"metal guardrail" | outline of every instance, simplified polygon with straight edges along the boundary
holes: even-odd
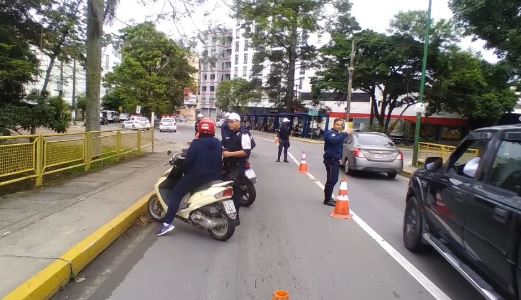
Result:
[[[431,156],[440,157],[445,161],[447,161],[456,148],[455,146],[441,145],[443,144],[425,143],[421,142],[419,145],[419,153],[418,160],[424,162],[426,158]],[[464,154],[470,156],[475,157],[479,155],[479,149],[470,149]]]
[[[4,186],[21,181],[34,178],[36,187],[42,186],[44,175],[52,174],[79,167],[84,167],[85,171],[89,170],[92,163],[112,158],[117,161],[122,156],[134,152],[140,152],[146,148],[154,149],[154,130],[142,131],[97,131],[81,133],[67,134],[0,136],[0,186]]]

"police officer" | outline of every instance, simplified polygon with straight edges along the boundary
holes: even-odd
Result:
[[[276,162],[280,162],[280,158],[282,153],[282,150],[284,150],[284,161],[285,163],[289,163],[288,159],[287,158],[288,149],[290,145],[289,139],[291,132],[289,125],[290,120],[286,118],[284,118],[280,127],[277,133],[278,143],[279,143],[278,150],[278,157],[276,161]]]
[[[214,121],[210,119],[202,119],[198,124],[199,138],[192,141],[188,150],[182,167],[184,175],[176,184],[168,200],[168,209],[163,223],[158,234],[160,236],[166,234],[174,229],[173,220],[183,197],[190,192],[200,186],[208,182],[221,179],[222,173],[222,150],[220,141],[214,137],[216,130],[216,125]]]
[[[236,113],[231,113],[228,119],[228,126],[231,133],[222,140],[225,179],[234,181],[233,199],[237,212],[239,212],[241,195],[240,185],[244,177],[245,170],[244,166],[246,161],[249,157],[252,147],[251,137],[245,129],[241,127],[241,117]]]
[[[221,140],[224,140],[231,132],[228,125],[228,119],[230,115],[228,112],[224,114],[224,118],[225,120],[221,126]]]
[[[344,128],[344,119],[334,119],[333,128],[325,133],[324,140],[324,163],[327,173],[327,179],[324,191],[324,205],[335,206],[335,202],[332,198],[332,194],[335,186],[338,180],[339,168],[343,152],[343,141],[349,136],[347,132],[342,132]]]
[[[195,129],[196,136],[197,138],[198,130],[198,126],[199,122],[203,119],[204,115],[200,113],[199,113],[196,118]]]

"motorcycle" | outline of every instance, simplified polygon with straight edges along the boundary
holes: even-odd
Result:
[[[176,218],[202,229],[206,230],[212,238],[221,241],[225,241],[231,238],[235,231],[237,214],[236,209],[232,200],[233,192],[233,181],[212,181],[200,187],[183,197]],[[154,187],[156,193],[149,198],[147,207],[150,217],[154,220],[160,222],[164,221],[168,207],[166,200],[177,182],[183,176],[181,168],[183,162],[185,158],[185,153],[177,153],[173,155],[169,150],[167,154],[172,156],[169,163],[172,167],[166,171],[158,180]]]
[[[256,174],[253,169],[253,165],[248,161],[246,161],[245,166],[245,175],[242,179],[242,183],[240,187],[241,195],[240,203],[242,207],[243,206],[248,207],[253,204],[256,199],[256,193],[255,184],[257,180]]]

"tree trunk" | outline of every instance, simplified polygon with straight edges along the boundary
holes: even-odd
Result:
[[[295,70],[297,57],[297,50],[296,52],[297,44],[297,36],[296,29],[293,29],[291,45],[289,51],[289,66],[285,98],[286,106],[290,113],[294,111],[294,104],[293,106],[294,98],[295,74]]]
[[[50,56],[50,61],[47,69],[46,70],[45,78],[41,92],[47,91],[48,85],[52,71],[53,67],[55,63],[56,56]]]
[[[100,130],[99,118],[100,108],[100,94],[101,72],[102,37],[103,31],[104,5],[104,0],[88,0],[88,11],[87,40],[86,44],[87,48],[86,67],[86,116],[85,131],[95,131]]]

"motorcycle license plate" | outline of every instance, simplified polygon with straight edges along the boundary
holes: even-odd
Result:
[[[227,200],[223,202],[223,203],[225,210],[228,215],[234,213],[236,213],[236,209],[232,200]]]
[[[245,171],[245,174],[247,178],[251,180],[252,179],[256,178],[256,175],[254,171],[252,170],[254,169],[249,169]]]

